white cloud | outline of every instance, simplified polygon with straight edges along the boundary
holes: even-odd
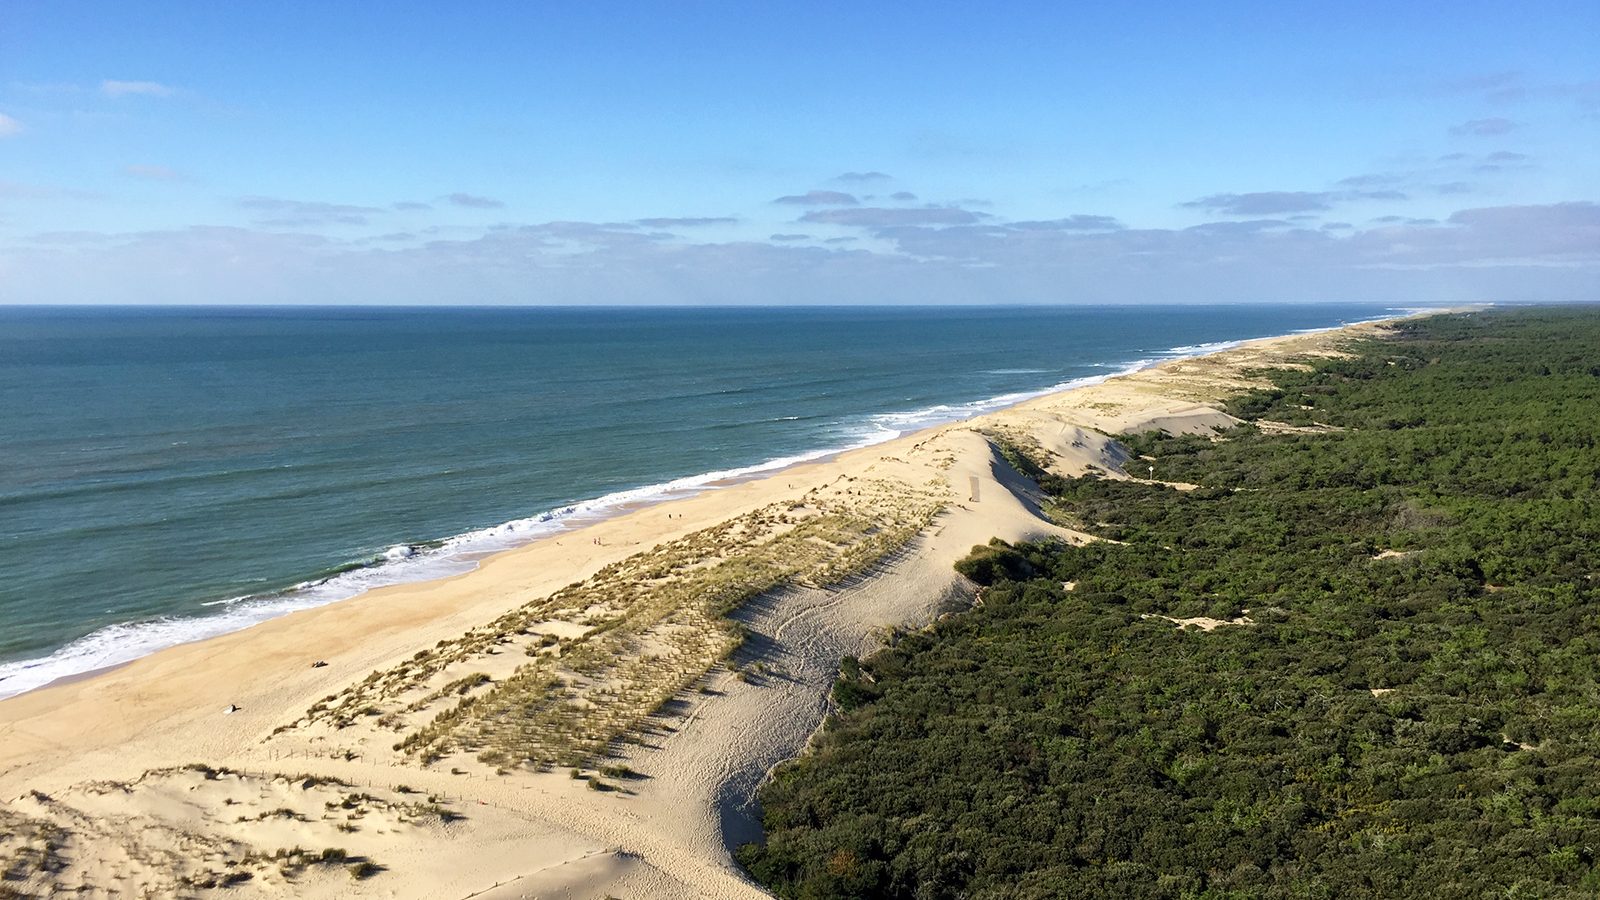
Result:
[[[1470,120],[1450,128],[1449,132],[1452,136],[1493,137],[1505,135],[1517,127],[1517,123],[1505,118],[1496,117],[1492,118]]]
[[[156,82],[146,81],[135,81],[103,80],[100,87],[101,92],[107,96],[115,98],[126,96],[153,96],[162,97],[171,95],[174,90],[170,87]]]
[[[504,208],[505,204],[501,201],[487,197],[458,192],[451,194],[445,199],[453,205],[469,208],[482,209],[497,209]]]
[[[0,112],[0,138],[4,138],[14,136],[25,130],[23,125],[15,119]]]
[[[315,201],[303,201],[261,196],[250,196],[238,200],[236,206],[263,214],[267,217],[256,220],[257,225],[275,228],[301,228],[325,225],[366,225],[368,214],[381,213],[380,209],[373,207]]]
[[[860,201],[854,196],[844,192],[821,190],[813,190],[804,194],[783,196],[776,199],[772,203],[794,205],[856,205]]]
[[[811,211],[803,215],[798,221],[812,223],[821,223],[870,228],[889,228],[903,226],[942,225],[970,225],[990,216],[957,208],[944,207],[910,208],[852,208]]]
[[[10,292],[41,302],[103,302],[108,295],[130,302],[165,302],[227,295],[237,302],[354,302],[437,303],[464,296],[483,303],[748,303],[971,302],[993,297],[1023,302],[1201,302],[1223,300],[1311,301],[1334,296],[1400,298],[1416,302],[1533,301],[1600,297],[1600,203],[1465,208],[1441,221],[1412,219],[1325,230],[1278,221],[1225,221],[1187,229],[1131,228],[1109,217],[1083,214],[1044,221],[901,224],[877,230],[874,250],[774,238],[766,241],[684,242],[622,224],[554,221],[453,238],[426,235],[387,243],[256,229],[205,227],[145,233],[40,235],[0,250]],[[367,215],[367,207],[247,197],[246,208],[328,222]]]

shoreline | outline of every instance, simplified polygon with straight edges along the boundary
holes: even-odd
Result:
[[[337,572],[269,593],[203,602],[201,606],[221,611],[112,624],[75,638],[43,655],[0,663],[0,703],[48,687],[94,677],[172,648],[200,643],[256,627],[279,618],[354,599],[395,585],[416,584],[473,573],[489,558],[574,533],[643,508],[669,504],[750,481],[764,479],[812,463],[825,463],[845,454],[897,440],[924,431],[994,413],[1043,397],[1097,384],[1177,360],[1195,358],[1273,336],[1173,347],[1126,363],[1094,363],[1107,368],[1107,373],[1080,377],[1041,388],[882,416],[926,416],[932,409],[963,410],[960,414],[847,446],[806,451],[733,468],[688,475],[618,491],[508,521],[434,539],[395,546],[369,561],[342,564]],[[113,642],[97,653],[79,648],[97,645],[108,632],[139,632],[169,627],[174,634],[150,640],[147,646],[125,650]],[[1334,326],[1299,330],[1283,336],[1320,333],[1354,325],[1370,324],[1418,314],[1418,309],[1398,309],[1396,314]],[[308,595],[328,587],[334,595],[325,599]],[[329,588],[332,584],[349,576],[358,583]],[[50,672],[65,667],[70,670],[45,678],[34,671]],[[75,661],[88,654],[85,668],[73,668]],[[242,621],[224,623],[231,612]],[[394,571],[410,563],[411,572]],[[505,537],[521,530],[526,536]]]
[[[1059,474],[1122,477],[1109,434],[1152,426],[1203,433],[1230,420],[1210,403],[1249,382],[1244,370],[1327,352],[1343,337],[1379,332],[1397,317],[1320,332],[1253,339],[1218,353],[1164,360],[1137,372],[1020,401],[1005,408],[666,502],[650,504],[483,559],[476,569],[433,581],[392,585],[202,641],[172,647],[91,676],[56,683],[0,702],[0,811],[56,822],[73,815],[132,816],[179,846],[220,828],[241,846],[349,846],[407,874],[375,878],[371,890],[410,896],[521,896],[531,891],[564,896],[765,896],[733,865],[728,844],[750,834],[755,788],[772,764],[797,754],[827,711],[826,696],[840,657],[872,648],[885,628],[915,627],[969,596],[949,564],[975,543],[1043,536],[1087,540],[1040,518],[1029,484],[1006,465],[987,434],[1038,444]],[[507,689],[546,636],[559,651],[620,633],[591,613],[484,630],[516,610],[533,609],[573,585],[593,585],[664,548],[689,548],[700,535],[733,535],[726,528],[802,502],[877,503],[859,495],[878,484],[894,493],[939,492],[941,508],[909,540],[846,582],[784,583],[739,605],[730,616],[747,635],[741,648],[694,680],[606,751],[619,775],[486,762],[471,746],[444,745],[431,766],[400,750],[399,735],[445,717],[444,700],[464,676],[486,671],[487,691]],[[237,804],[259,796],[262,816],[302,796],[278,787],[275,773],[305,773],[363,787],[377,817],[420,789],[466,817],[461,821],[333,832],[319,796],[302,824],[254,825]],[[608,692],[620,666],[667,658],[661,640],[692,626],[669,611],[666,630],[650,624],[587,679]],[[255,884],[268,894],[345,896],[352,892],[349,877],[289,881],[259,868]],[[83,880],[120,878],[122,884],[159,885],[160,865],[101,871],[84,861]],[[86,861],[127,836],[84,826],[73,856]],[[416,675],[414,660],[460,647],[464,635],[475,640],[440,668]],[[205,827],[171,817],[169,795],[205,812]],[[234,771],[205,779],[181,768],[194,762]],[[349,721],[307,713],[336,699]],[[404,674],[414,686],[376,691]],[[120,783],[112,810],[101,786]],[[717,538],[705,552],[726,552],[730,538]],[[495,695],[473,693],[480,707]]]

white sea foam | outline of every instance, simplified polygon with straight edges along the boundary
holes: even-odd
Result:
[[[562,530],[600,520],[624,508],[690,496],[726,482],[737,481],[850,450],[886,442],[909,432],[966,419],[1051,393],[1096,384],[1172,359],[1201,355],[1240,345],[1240,340],[1173,347],[1150,358],[1117,364],[1090,364],[1113,370],[1044,387],[963,403],[933,405],[919,409],[870,415],[845,428],[841,444],[741,467],[704,473],[618,492],[426,544],[398,544],[377,554],[365,565],[320,579],[300,583],[278,593],[240,596],[203,604],[218,611],[195,617],[170,617],[103,627],[43,657],[0,664],[0,699],[41,687],[59,679],[120,665],[163,649],[232,632],[290,613],[348,599],[377,587],[436,579],[471,571],[486,555],[520,546]]]
[[[1305,334],[1317,334],[1337,330],[1348,325],[1365,324],[1392,320],[1426,313],[1441,312],[1441,307],[1394,307],[1387,309],[1385,314],[1361,319],[1357,319],[1330,326],[1324,326],[1295,330],[1289,333],[1298,335]]]
[[[892,439],[906,433],[937,425],[969,418],[1052,393],[1100,383],[1117,376],[1134,373],[1153,364],[1159,360],[1144,359],[1131,363],[1125,363],[1115,370],[1102,374],[1077,378],[1035,390],[1010,393],[980,400],[957,404],[940,404],[915,410],[874,415],[869,420],[876,428],[874,443]]]
[[[103,627],[66,645],[46,657],[0,663],[0,699],[32,690],[60,679],[130,662],[161,649],[218,636],[293,612],[345,600],[377,587],[436,579],[471,571],[486,555],[523,545],[564,529],[596,521],[627,507],[680,498],[714,487],[717,483],[747,478],[891,438],[894,434],[875,430],[854,444],[777,458],[754,465],[715,471],[613,493],[532,516],[457,535],[431,545],[396,545],[377,555],[367,565],[299,584],[274,594],[241,596],[202,604],[218,611],[195,617],[169,617]]]
[[[1229,340],[1174,347],[1160,353],[1164,359],[1187,357],[1219,352],[1241,346],[1247,341],[1243,340]]]
[[[1387,309],[1388,313],[1398,313],[1402,315],[1416,315],[1424,313],[1435,313],[1443,311],[1450,307],[1432,306],[1423,306],[1419,307],[1392,307]],[[1474,306],[1491,307],[1496,304],[1488,302],[1473,304]],[[1362,321],[1378,321],[1392,316],[1385,315]]]

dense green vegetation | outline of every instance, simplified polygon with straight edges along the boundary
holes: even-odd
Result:
[[[980,606],[843,667],[834,696],[840,707],[806,758],[784,767],[762,794],[768,843],[741,848],[740,861],[782,897],[1296,897],[1594,897],[1600,885],[1600,318],[1593,310],[1538,310],[1427,319],[1405,326],[1396,339],[1357,344],[1354,357],[1272,374],[1276,388],[1235,398],[1231,411],[1250,420],[1332,427],[1317,433],[1274,434],[1248,423],[1216,440],[1131,435],[1132,449],[1155,457],[1163,478],[1202,485],[1192,492],[1113,480],[1050,480],[1058,516],[1121,544],[984,546],[959,568],[986,585]],[[1207,632],[1159,617],[1249,618]]]

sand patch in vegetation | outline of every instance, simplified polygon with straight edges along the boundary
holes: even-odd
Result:
[[[1203,616],[1197,617],[1179,618],[1156,614],[1141,614],[1140,619],[1159,619],[1173,623],[1180,628],[1194,627],[1204,632],[1210,632],[1219,628],[1229,626],[1251,626],[1258,624],[1247,616],[1241,616],[1226,620]]]

